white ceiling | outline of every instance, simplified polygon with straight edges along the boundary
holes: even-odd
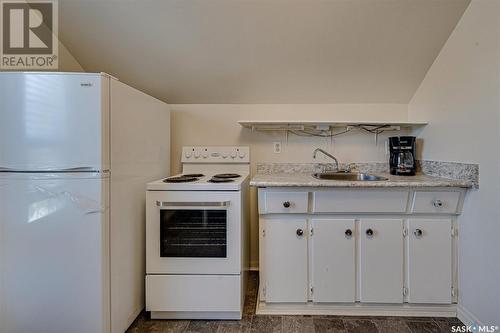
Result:
[[[59,0],[60,38],[87,71],[105,71],[169,103],[408,103],[434,60],[466,8],[470,0],[203,0]]]

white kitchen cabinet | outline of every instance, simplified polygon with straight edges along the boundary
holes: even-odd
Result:
[[[452,219],[438,219],[417,218],[408,220],[408,242],[407,261],[408,283],[408,303],[439,303],[450,304],[452,300],[451,294],[452,280]]]
[[[313,234],[311,237],[311,257],[312,285],[313,289],[312,298],[314,302],[355,302],[355,284],[356,280],[355,271],[355,219],[312,219],[311,223]]]
[[[458,239],[452,227],[456,225],[456,216],[461,213],[465,190],[460,188],[379,188],[375,189],[302,187],[258,188],[260,244],[260,290],[257,313],[272,315],[312,314],[317,315],[456,316],[458,293],[457,255]]]
[[[266,302],[307,302],[308,296],[308,245],[307,240],[308,236],[307,223],[307,219],[266,219],[264,225],[263,233],[264,249],[265,284],[264,286]]]
[[[361,302],[385,303],[403,303],[403,297],[403,219],[360,219],[360,298]]]

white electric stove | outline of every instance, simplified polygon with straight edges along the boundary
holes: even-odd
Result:
[[[182,173],[177,175],[149,183],[147,187],[146,240],[146,310],[151,312],[151,317],[157,319],[241,319],[242,315],[249,260],[249,213],[248,196],[250,164],[249,147],[182,147]]]

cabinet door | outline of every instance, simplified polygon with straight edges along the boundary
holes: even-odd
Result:
[[[408,302],[413,303],[451,303],[452,267],[451,219],[409,219],[408,247]]]
[[[265,294],[266,302],[307,302],[308,295],[307,244],[307,223],[306,219],[293,219],[265,220],[264,252],[265,284],[266,289]]]
[[[355,223],[354,219],[316,219],[312,220],[313,234],[311,237],[311,245],[313,300],[315,302],[355,302]]]
[[[403,220],[399,219],[361,219],[360,225],[360,302],[388,303],[403,303]]]

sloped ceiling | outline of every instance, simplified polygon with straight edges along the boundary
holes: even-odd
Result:
[[[60,38],[87,71],[105,71],[136,87],[170,103],[408,103],[434,60],[468,5],[470,0],[199,0],[59,0]]]

